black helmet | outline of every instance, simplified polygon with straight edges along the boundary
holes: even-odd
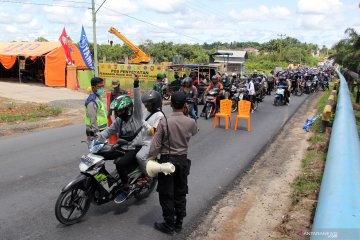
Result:
[[[120,118],[125,121],[126,121],[132,116],[134,107],[132,99],[128,96],[126,95],[122,95],[113,100],[110,106],[110,110],[114,110],[116,116]]]
[[[141,100],[143,104],[152,104],[152,110],[157,110],[161,109],[162,103],[162,99],[160,93],[154,90],[151,90],[146,92],[142,95]]]
[[[193,83],[193,82],[191,78],[190,77],[186,77],[188,78],[183,79],[182,83],[183,85],[190,84],[190,87]]]

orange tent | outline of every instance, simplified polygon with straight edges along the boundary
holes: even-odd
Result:
[[[62,47],[60,42],[13,42],[9,43],[0,43],[0,63],[7,69],[11,69],[14,65],[18,57],[22,56],[26,58],[30,57],[32,58],[45,56],[45,85],[50,86],[55,86],[64,87],[66,78],[65,74],[66,66],[65,53]],[[72,59],[76,67],[87,68],[81,56],[79,49],[73,44],[69,43],[71,50]]]

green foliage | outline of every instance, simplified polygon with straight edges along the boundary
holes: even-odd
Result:
[[[227,43],[219,42],[199,44],[179,44],[164,41],[155,43],[150,40],[147,40],[138,46],[142,50],[153,58],[155,63],[166,62],[172,62],[174,56],[182,56],[184,63],[205,64],[209,63],[209,54],[221,49],[225,49],[240,50],[247,47],[252,47],[258,49],[262,53],[258,56],[253,56],[249,55],[249,58],[245,65],[248,70],[258,69],[259,70],[269,71],[275,67],[280,66],[286,69],[289,63],[299,64],[300,62],[309,66],[313,66],[317,64],[317,59],[311,56],[312,52],[318,49],[317,45],[313,44],[303,43],[294,38],[288,37],[284,39],[274,39],[262,44],[255,42],[233,42]],[[101,63],[105,58],[107,62],[118,62],[124,60],[125,56],[129,56],[133,53],[126,45],[116,44],[112,46],[108,44],[98,45],[98,58]],[[93,44],[90,42],[90,49],[93,53]]]
[[[335,60],[335,62],[339,64],[344,66],[344,67],[356,72],[360,72],[360,36],[353,28],[349,28],[345,30],[346,38],[343,39],[334,45],[333,49],[334,53],[331,55]]]
[[[39,37],[35,39],[35,42],[47,42],[49,41],[45,38],[43,37]]]

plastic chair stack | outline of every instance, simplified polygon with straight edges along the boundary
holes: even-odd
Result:
[[[232,101],[228,99],[225,99],[220,101],[220,111],[218,114],[217,112],[214,119],[213,128],[217,127],[216,126],[216,120],[218,120],[218,124],[220,127],[220,119],[223,118],[224,118],[225,122],[225,129],[228,129],[228,124],[230,121],[230,127],[231,125],[231,117]]]
[[[238,125],[238,123],[239,119],[243,119],[247,120],[247,128],[249,133],[251,130],[250,113],[251,107],[251,103],[250,101],[242,100],[238,102],[238,113],[236,117],[235,125],[234,129],[236,132]]]

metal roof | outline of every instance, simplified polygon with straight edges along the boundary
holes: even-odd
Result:
[[[229,59],[234,58],[245,58],[246,52],[247,51],[235,50],[219,50],[215,53],[214,53],[210,55],[225,56],[226,58],[228,57]]]

